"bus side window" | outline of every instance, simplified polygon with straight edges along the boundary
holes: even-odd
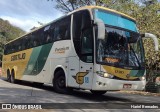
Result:
[[[51,34],[49,30],[48,30],[44,32],[44,44],[47,44],[52,42],[52,39]]]
[[[29,39],[30,35],[29,35],[25,37],[25,49],[31,48],[30,47],[30,37]]]
[[[61,38],[59,30],[59,26],[58,23],[56,23],[54,35],[54,39],[56,40],[60,40]]]
[[[55,40],[54,36],[55,38],[54,34],[55,30],[55,23],[52,23],[49,30],[50,35],[51,39],[52,42],[56,41]]]
[[[21,49],[23,50],[27,49],[25,47],[25,39],[23,37],[21,41],[22,42],[21,47],[22,45]]]
[[[73,27],[73,30],[72,28],[73,35],[72,33],[73,37],[73,40],[75,49],[78,56],[80,56],[80,48],[79,50],[80,46],[80,42],[81,30],[82,19],[82,15],[81,11],[79,12],[77,12],[73,14],[73,25],[72,23]]]
[[[57,21],[56,25],[55,26],[55,32],[54,36],[56,37],[54,37],[56,41],[57,40],[61,40],[70,39],[70,26],[71,16],[68,16],[66,17],[61,20]]]
[[[43,39],[45,39],[44,34],[44,28],[41,29],[36,32],[36,35],[39,41],[39,45],[41,45],[45,44],[45,40]]]
[[[69,16],[65,18],[64,21],[64,26],[62,26],[62,30],[63,28],[62,32],[63,30],[64,34],[63,37],[64,35],[63,39],[70,39],[70,27],[71,21],[70,23],[71,19],[71,16]]]

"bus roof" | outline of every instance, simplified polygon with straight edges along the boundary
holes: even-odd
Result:
[[[106,10],[114,13],[119,14],[130,19],[135,21],[135,19],[123,13],[117,11],[115,10],[104,7],[101,7],[101,6],[84,6],[84,7],[79,8],[69,13],[67,15],[69,15],[77,11],[79,11],[79,10],[84,10],[84,9],[94,9],[95,8]],[[33,30],[33,31],[31,31],[17,38],[16,38],[6,43],[7,44],[13,41],[25,36],[26,35],[38,30],[39,29],[44,27],[55,21],[58,20],[61,18],[64,17],[63,15],[63,16],[44,25]],[[65,16],[66,16],[66,15]]]

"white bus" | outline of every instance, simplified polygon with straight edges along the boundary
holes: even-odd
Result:
[[[137,29],[135,20],[131,17],[124,14],[107,8],[96,6],[87,6],[76,10],[54,21],[20,37],[11,41],[6,44],[3,57],[3,62],[2,67],[3,77],[6,77],[8,81],[13,83],[17,80],[22,80],[34,82],[43,83],[53,84],[55,90],[60,93],[65,93],[69,90],[74,88],[81,89],[90,90],[94,94],[103,94],[110,90],[120,90],[124,89],[133,90],[144,90],[146,81],[145,78],[145,72],[144,51],[143,46],[142,39]],[[149,34],[145,34],[145,36],[152,37],[156,41],[154,35]]]

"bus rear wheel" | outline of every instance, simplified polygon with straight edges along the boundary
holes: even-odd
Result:
[[[102,91],[90,90],[92,94],[97,95],[102,95],[106,93],[108,91]]]
[[[15,78],[14,71],[12,71],[11,76],[10,82],[13,83],[17,82],[16,81]]]
[[[11,76],[9,71],[7,69],[7,81],[10,82],[11,82]]]
[[[70,89],[66,87],[66,79],[63,71],[60,71],[56,72],[54,77],[53,82],[54,89],[56,92],[64,94],[69,92]]]

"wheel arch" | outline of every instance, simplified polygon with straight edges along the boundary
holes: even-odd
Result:
[[[17,66],[14,66],[11,71],[11,74],[14,73],[14,77],[16,80],[17,74],[16,75],[17,72]]]
[[[51,79],[52,79],[53,82],[54,78],[54,77],[56,73],[57,72],[61,70],[64,72],[66,83],[66,88],[67,86],[67,70],[65,69],[66,68],[61,65],[60,65],[56,66],[56,68],[54,70],[53,75]]]
[[[8,72],[10,76],[11,74],[11,69],[9,67],[7,70],[7,74],[5,75],[8,75]]]

